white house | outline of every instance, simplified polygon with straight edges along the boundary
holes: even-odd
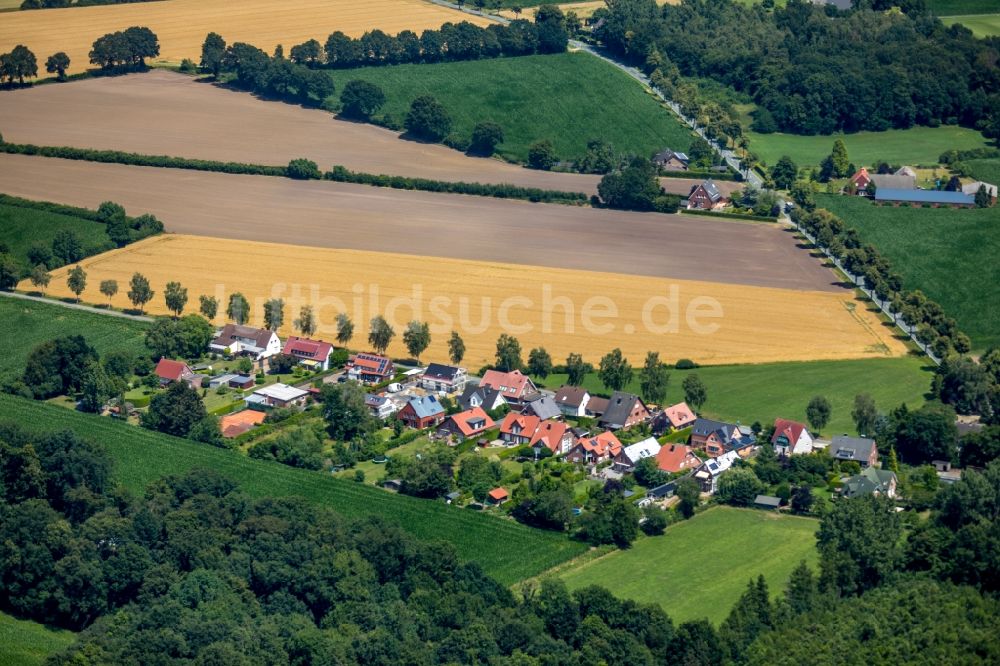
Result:
[[[777,455],[785,457],[812,453],[814,446],[814,440],[803,423],[780,418],[775,420],[775,429],[771,442]]]
[[[566,416],[583,417],[587,416],[587,406],[590,401],[591,397],[588,391],[581,387],[567,385],[560,388],[555,394],[554,399],[560,411]]]
[[[624,472],[630,472],[638,462],[644,458],[651,457],[655,457],[659,454],[661,447],[654,437],[649,437],[641,441],[623,448],[614,458],[614,467],[617,471]]]
[[[309,392],[304,390],[281,383],[276,383],[260,387],[244,399],[248,406],[258,405],[265,407],[274,407],[281,408],[304,405]]]
[[[282,351],[282,343],[274,331],[233,324],[226,324],[209,345],[209,349],[217,353],[228,353],[234,355],[246,355],[256,360],[272,356]]]
[[[739,457],[739,453],[734,450],[725,453],[715,458],[707,460],[699,467],[694,476],[701,486],[702,491],[707,493],[714,494],[718,488],[718,479],[724,472],[728,471]]]

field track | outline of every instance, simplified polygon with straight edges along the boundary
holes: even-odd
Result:
[[[166,282],[179,279],[189,290],[190,303],[197,303],[196,295],[209,294],[224,302],[237,289],[251,301],[251,322],[260,325],[265,299],[282,298],[286,301],[285,334],[293,333],[290,323],[304,304],[315,307],[318,335],[327,339],[335,335],[335,316],[347,311],[356,323],[355,339],[363,346],[368,334],[367,323],[374,314],[383,314],[398,333],[413,319],[429,322],[433,339],[425,358],[446,358],[448,333],[458,329],[467,344],[465,363],[474,368],[491,361],[500,332],[516,334],[525,350],[542,345],[558,360],[576,351],[595,364],[606,351],[619,346],[633,363],[640,364],[647,351],[656,350],[668,361],[683,355],[710,364],[886,357],[906,353],[904,348],[876,318],[853,301],[853,294],[764,288],[708,282],[645,277],[608,272],[568,270],[501,263],[215,239],[185,235],[163,235],[80,261],[88,275],[88,285],[112,278],[125,285],[135,271],[147,276],[156,295],[149,305],[150,313],[166,314],[162,293]],[[69,296],[65,268],[54,271],[49,293],[62,297]],[[718,306],[717,317],[689,316],[696,303]],[[388,351],[394,358],[408,355],[398,334]],[[117,307],[130,307],[125,293],[111,300]],[[83,298],[103,300],[92,286]],[[671,307],[677,314],[674,327],[668,326]],[[774,326],[781,320],[796,322],[794,326]],[[676,293],[675,307],[667,302]]]
[[[144,74],[97,78],[19,90],[0,95],[0,131],[9,142],[102,149],[215,160],[280,165],[298,157],[313,159],[323,170],[338,164],[357,171],[452,181],[512,184],[527,187],[594,193],[600,176],[554,173],[526,169],[494,159],[473,158],[441,145],[401,140],[398,133],[372,125],[338,120],[325,111],[258,99],[247,93],[196,81],[193,77],[155,69]]]
[[[392,35],[407,28],[418,33],[425,29],[436,29],[445,22],[464,20],[487,26],[489,21],[418,0],[244,0],[235,3],[224,0],[164,0],[157,2],[5,13],[0,21],[0,52],[6,52],[19,43],[29,46],[43,65],[48,55],[61,50],[70,56],[72,73],[88,68],[88,54],[94,40],[104,34],[136,25],[149,27],[159,38],[161,55],[156,61],[177,62],[184,58],[198,60],[205,35],[210,31],[219,32],[229,43],[246,41],[270,52],[280,43],[288,53],[291,46],[314,38],[323,43],[329,34],[339,29],[354,38],[376,27]]]
[[[648,214],[400,190],[320,181],[298,181],[278,177],[234,175],[0,154],[0,193],[93,208],[106,199],[118,202],[132,214],[153,213],[163,221],[169,231],[206,236],[500,262],[814,291],[842,292],[833,274],[797,245],[792,235],[777,226],[739,223],[695,217]]]

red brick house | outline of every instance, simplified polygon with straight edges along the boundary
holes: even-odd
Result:
[[[865,167],[861,167],[859,171],[858,171],[851,177],[850,182],[859,193],[864,193],[872,179]]]
[[[609,400],[606,408],[598,420],[598,424],[606,429],[617,430],[627,429],[644,422],[650,418],[650,411],[641,398],[635,395],[619,391],[615,391]]]
[[[602,462],[618,455],[622,448],[622,444],[612,431],[606,431],[594,436],[581,437],[566,455],[566,460],[578,464],[589,464]]]
[[[694,187],[688,197],[687,209],[691,209],[710,210],[723,207],[728,201],[713,181],[709,179]]]
[[[689,446],[678,444],[666,445],[662,447],[656,457],[658,468],[663,471],[670,473],[675,473],[690,469],[695,469],[701,465],[701,459],[696,456],[693,449]]]
[[[411,428],[422,429],[436,426],[442,423],[446,416],[444,408],[434,395],[411,398],[407,403],[398,413],[398,418]]]
[[[161,358],[155,369],[155,373],[160,379],[161,385],[166,385],[173,382],[183,381],[193,388],[200,388],[202,383],[202,376],[197,374],[184,362]]]

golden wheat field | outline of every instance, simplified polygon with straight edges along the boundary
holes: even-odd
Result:
[[[290,47],[313,38],[323,43],[329,34],[338,30],[354,37],[376,28],[391,34],[407,29],[417,32],[438,27],[448,21],[468,20],[485,26],[486,20],[463,14],[420,0],[231,0],[163,0],[154,2],[4,13],[0,19],[0,52],[8,51],[17,44],[24,44],[34,52],[40,63],[55,52],[65,51],[71,59],[70,72],[80,72],[88,67],[88,54],[95,39],[106,33],[137,25],[149,27],[159,38],[161,55],[156,62],[178,62],[184,58],[199,59],[203,40],[210,30],[221,34],[228,43],[247,42],[270,52],[281,43],[287,52]]]
[[[845,293],[800,291],[461,260],[218,239],[181,235],[163,235],[84,260],[88,286],[82,297],[84,302],[103,303],[98,287],[101,280],[116,279],[120,286],[113,305],[129,308],[127,282],[135,271],[146,275],[156,293],[146,311],[164,315],[163,285],[174,279],[188,288],[188,311],[195,311],[200,294],[215,295],[223,304],[231,292],[242,292],[252,304],[252,323],[261,323],[264,300],[281,297],[286,301],[284,333],[294,333],[290,324],[303,304],[313,304],[320,328],[318,335],[332,339],[336,314],[347,311],[357,325],[352,347],[366,347],[368,319],[382,313],[398,332],[389,350],[394,356],[406,355],[400,333],[407,322],[414,319],[430,323],[433,343],[423,357],[444,359],[450,330],[459,330],[467,345],[466,363],[474,368],[493,359],[497,335],[506,331],[519,339],[526,357],[529,348],[543,345],[558,361],[575,351],[593,362],[617,346],[636,364],[651,350],[659,351],[664,359],[690,358],[708,364],[879,357],[906,353],[901,343],[869,312]],[[65,268],[54,272],[47,294],[68,297]]]

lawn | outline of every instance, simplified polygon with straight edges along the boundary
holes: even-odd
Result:
[[[817,558],[814,537],[819,524],[815,519],[780,515],[768,512],[719,506],[670,527],[663,536],[639,539],[628,551],[614,551],[600,558],[586,562],[576,568],[569,567],[559,574],[571,590],[594,584],[604,586],[620,597],[660,604],[676,623],[705,617],[716,625],[723,620],[744,590],[749,580],[763,574],[773,596],[784,590],[793,569],[803,560],[815,565]]]
[[[839,361],[825,361],[703,367],[693,371],[671,370],[668,391],[668,402],[673,403],[683,400],[682,382],[689,373],[696,372],[706,385],[708,399],[702,410],[704,416],[749,424],[758,421],[765,424],[781,417],[805,421],[805,407],[813,396],[822,395],[828,398],[832,407],[831,421],[822,434],[854,433],[854,426],[850,414],[855,394],[867,392],[873,396],[879,409],[886,412],[904,402],[911,408],[920,407],[931,383],[931,372],[924,359],[914,356],[900,358]],[[597,375],[592,373],[583,384],[591,391],[606,393]],[[566,375],[553,375],[544,380],[546,386],[554,389],[566,382]],[[639,393],[638,371],[627,390]]]
[[[903,130],[812,136],[791,135],[782,133],[764,134],[749,132],[751,151],[755,152],[767,165],[773,165],[784,155],[788,155],[799,167],[817,165],[831,152],[834,141],[838,138],[844,139],[850,160],[858,166],[869,165],[882,160],[895,164],[930,165],[937,164],[940,155],[948,149],[966,150],[988,146],[985,138],[975,130],[953,125],[934,128],[918,127]]]
[[[43,664],[47,657],[68,647],[75,638],[75,633],[66,630],[54,629],[42,624],[27,620],[22,620],[0,612],[0,666],[30,666]]]
[[[971,168],[973,177],[979,180],[994,184],[1000,184],[1000,159],[975,159],[973,160],[966,160],[964,163]]]
[[[1000,213],[999,209],[940,209],[877,207],[865,198],[820,195],[817,199],[818,205],[829,209],[859,231],[864,242],[873,244],[888,258],[908,289],[920,289],[943,306],[944,310],[958,321],[959,327],[971,337],[976,351],[1000,343],[1000,308],[995,307],[1000,300],[1000,263],[996,260],[1000,249],[1000,236],[995,232]]]
[[[977,14],[996,12],[997,8],[996,0],[927,0],[926,5],[928,9],[938,16],[943,16]]]
[[[148,324],[118,317],[70,309],[61,306],[6,297],[1,297],[0,302],[0,336],[4,341],[3,352],[0,356],[0,380],[20,375],[31,350],[39,344],[57,337],[74,334],[82,335],[101,353],[119,349],[147,353],[144,342],[144,333]]]
[[[963,15],[950,16],[943,20],[946,25],[950,25],[954,23],[958,23],[970,29],[976,37],[983,38],[996,35],[1000,35],[1000,13],[987,14]]]
[[[59,231],[68,230],[75,232],[81,243],[86,257],[114,247],[108,238],[105,224],[77,217],[0,203],[0,244],[6,245],[10,252],[24,268],[28,267],[27,252],[35,244],[51,247],[52,240]]]
[[[533,529],[514,522],[432,501],[391,494],[367,485],[335,478],[325,474],[252,459],[235,452],[161,434],[101,417],[76,412],[7,395],[0,395],[0,421],[13,421],[35,428],[41,426],[48,430],[67,429],[104,444],[116,462],[115,476],[129,490],[139,493],[151,482],[166,475],[183,473],[194,468],[212,469],[237,482],[241,490],[254,497],[296,495],[328,507],[349,518],[377,516],[399,524],[419,538],[451,542],[462,559],[476,561],[491,575],[506,586],[538,574],[583,552],[587,546],[568,539],[565,535]]]
[[[648,156],[664,147],[687,151],[691,140],[689,131],[634,81],[614,67],[587,53],[563,54],[490,59],[467,62],[369,67],[331,72],[339,91],[351,79],[363,79],[379,85],[388,97],[383,110],[401,124],[412,100],[421,95],[430,94],[437,98],[453,117],[453,132],[468,138],[477,122],[496,121],[504,128],[505,140],[499,150],[504,157],[518,161],[526,161],[529,145],[544,138],[552,141],[559,159],[568,160],[584,154],[588,139],[600,138],[611,143],[619,150]]]

